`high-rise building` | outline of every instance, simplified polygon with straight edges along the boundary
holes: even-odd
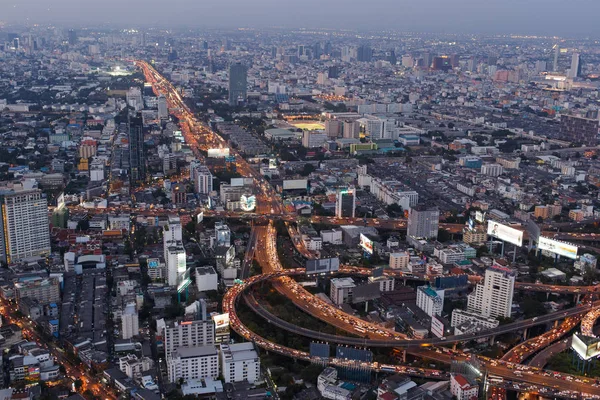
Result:
[[[373,52],[372,48],[366,45],[362,45],[358,47],[357,52],[357,61],[364,62],[368,62],[372,61]]]
[[[433,64],[432,66],[434,70],[443,71],[447,72],[448,71],[452,69],[452,62],[450,57],[446,56],[438,56],[433,59]]]
[[[178,286],[181,278],[185,273],[187,269],[186,258],[186,252],[182,242],[170,242],[166,249],[166,255],[165,259],[167,270],[168,286]]]
[[[121,320],[122,324],[122,331],[121,331],[123,339],[129,339],[139,334],[139,322],[138,313],[135,306],[135,303],[128,303],[122,313]]]
[[[213,178],[212,174],[207,166],[203,165],[198,162],[192,162],[190,165],[190,179],[194,185],[195,192],[201,194],[206,194],[210,193],[213,189]]]
[[[571,78],[575,78],[580,76],[581,72],[581,63],[580,54],[578,53],[573,53],[571,61],[571,66],[568,73],[567,77]]]
[[[0,261],[7,263],[15,262],[24,258],[49,254],[51,249],[50,243],[49,222],[46,196],[39,189],[25,191],[0,193]]]
[[[204,320],[182,321],[175,321],[166,325],[163,333],[165,353],[168,356],[179,348],[187,348],[211,345],[215,344],[215,325],[212,319],[206,319]]]
[[[144,136],[142,119],[138,117],[130,118],[129,123],[129,147],[130,169],[130,180],[132,185],[138,182],[145,180],[146,172],[146,163],[144,147]]]
[[[392,65],[396,65],[397,63],[397,58],[395,52],[396,51],[392,49],[386,52],[386,60]]]
[[[578,145],[595,146],[598,144],[598,135],[600,126],[598,119],[591,119],[568,115],[561,116],[560,137],[561,140],[566,140]]]
[[[159,119],[168,119],[169,115],[168,107],[166,97],[162,95],[158,97],[158,115]]]
[[[216,247],[229,247],[231,244],[231,232],[228,226],[221,222],[215,222],[215,227]]]
[[[144,108],[144,104],[143,100],[142,91],[139,87],[131,87],[126,94],[126,101],[128,106],[131,107],[136,111],[140,111]]]
[[[331,42],[325,42],[323,50],[324,54],[329,55],[331,55],[332,51],[332,47]]]
[[[339,305],[346,303],[351,303],[353,298],[353,291],[356,286],[354,280],[351,278],[347,277],[345,278],[334,278],[330,280],[330,298],[334,304]]]
[[[246,382],[253,383],[260,379],[260,359],[254,347],[254,343],[249,342],[244,343],[230,344],[222,344],[220,347],[220,361],[222,373],[225,383],[238,382]]]
[[[68,32],[68,42],[71,46],[76,44],[78,39],[77,37],[77,33],[75,30],[71,29]]]
[[[229,104],[233,106],[237,105],[240,101],[245,102],[247,95],[247,67],[239,62],[234,64],[230,65],[229,72]]]
[[[439,225],[439,211],[437,207],[429,207],[421,205],[422,206],[417,206],[410,209],[408,221],[407,236],[417,239],[436,239],[438,235]]]
[[[354,120],[345,120],[343,123],[343,138],[351,138],[358,139],[360,135],[360,124],[358,121]]]
[[[436,290],[431,287],[426,285],[427,286],[421,286],[417,288],[417,306],[427,314],[431,317],[435,316],[433,315],[441,316],[443,310],[444,298],[444,290]]]
[[[478,314],[484,317],[490,317],[494,318],[501,317],[509,318],[511,315],[511,311],[513,299],[515,278],[516,274],[514,270],[495,263],[485,271],[485,275],[484,282],[477,285],[474,292],[468,295],[467,311]]]
[[[213,345],[188,348],[178,348],[167,359],[168,378],[171,383],[175,383],[181,378],[185,381],[193,379],[199,379],[208,378],[217,379],[219,372],[219,358],[217,348]]]
[[[552,71],[555,72],[559,71],[558,70],[558,61],[560,49],[560,48],[557,43],[553,48],[554,50],[553,67]]]
[[[319,59],[322,54],[321,42],[316,42],[313,46],[313,58],[315,59]]]
[[[336,199],[336,218],[354,218],[355,216],[356,198],[355,193],[355,189],[351,187],[345,190],[341,190],[337,192]]]
[[[328,68],[328,78],[332,79],[336,79],[339,78],[340,71],[340,67],[336,65],[334,65],[329,67]]]

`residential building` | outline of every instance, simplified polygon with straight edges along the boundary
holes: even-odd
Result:
[[[242,382],[246,381],[250,383],[254,383],[260,379],[260,359],[253,343],[249,342],[244,343],[230,344],[220,344],[220,360],[222,375],[224,379],[225,383],[236,382]]]
[[[356,286],[352,278],[333,278],[330,282],[330,299],[334,304],[339,305],[352,302],[353,290]]]
[[[379,290],[380,292],[384,292],[393,291],[395,288],[395,279],[392,277],[381,276],[377,277],[370,276],[368,279],[369,284],[370,283],[378,283],[379,285]]]
[[[600,124],[600,122],[597,118],[593,119],[580,117],[572,115],[561,115],[560,138],[561,140],[565,140],[577,145],[594,146],[598,145],[598,135]]]
[[[408,266],[408,262],[409,264],[410,257],[409,253],[405,252],[400,252],[396,253],[390,253],[389,264],[390,268],[393,269],[406,269]]]
[[[138,314],[135,303],[128,303],[122,313],[121,320],[122,324],[121,329],[122,339],[129,339],[139,334],[139,319]]]
[[[60,302],[60,283],[58,279],[53,277],[51,278],[45,278],[37,277],[32,279],[28,279],[15,283],[14,287],[15,289],[15,297],[18,303],[25,298],[29,298],[37,301],[41,306],[53,303]]]
[[[218,278],[217,274],[215,270],[212,266],[203,266],[195,269],[196,284],[198,292],[213,291],[218,290]]]
[[[215,343],[215,326],[212,320],[209,319],[205,320],[181,321],[175,321],[165,326],[163,337],[164,341],[165,354],[168,355],[175,351],[176,349],[212,345]]]
[[[192,162],[190,165],[190,179],[193,183],[195,192],[201,194],[208,194],[213,191],[213,177],[208,167],[197,162]]]
[[[407,236],[417,239],[436,239],[438,235],[439,225],[439,209],[436,207],[417,206],[410,209],[408,221]]]
[[[0,193],[0,261],[6,263],[15,262],[27,257],[42,256],[51,253],[47,197],[39,190],[35,189],[16,192]]]
[[[458,400],[478,400],[478,392],[479,388],[478,384],[469,379],[465,376],[460,374],[452,374],[451,378],[450,389],[451,394]]]
[[[441,316],[443,310],[444,298],[444,290],[440,289],[436,290],[431,287],[426,285],[427,286],[421,286],[417,288],[417,306],[427,314],[427,315],[432,316],[434,315]]]
[[[484,282],[476,285],[475,289],[468,297],[467,311],[480,314],[481,316],[494,318],[499,317],[509,318],[511,315],[515,278],[516,274],[514,270],[495,263],[485,271]]]
[[[207,378],[216,379],[219,375],[219,358],[217,348],[213,345],[185,348],[176,348],[174,352],[167,358],[167,367],[169,382],[176,384],[181,377],[185,381],[191,379],[200,379]]]

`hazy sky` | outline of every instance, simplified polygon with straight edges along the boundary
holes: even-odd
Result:
[[[596,20],[600,12],[600,0],[0,0],[0,20],[11,22],[49,22],[80,26],[110,22],[120,25],[207,27],[256,27],[273,26],[371,29],[388,28],[404,31],[421,31],[463,33],[521,33],[534,34],[592,36],[600,34],[600,25]]]

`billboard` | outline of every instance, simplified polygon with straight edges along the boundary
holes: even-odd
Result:
[[[330,356],[330,345],[326,343],[321,343],[311,342],[309,348],[311,357],[329,358]]]
[[[220,329],[224,328],[229,327],[230,322],[229,313],[225,313],[223,314],[213,315],[212,317],[213,321],[215,324],[215,329]]]
[[[363,234],[361,232],[360,237],[360,247],[362,247],[367,253],[372,254],[373,254],[373,241]]]
[[[315,259],[311,259],[306,261],[306,275],[325,273],[337,271],[339,270],[339,258],[335,257],[336,258]]]
[[[580,336],[580,334],[574,334],[572,337],[571,347],[577,354],[581,359],[586,360],[596,357],[600,355],[600,350],[598,347],[600,339],[587,337],[588,336]]]
[[[432,316],[431,323],[431,333],[435,335],[438,339],[445,336],[444,331],[444,325],[442,321],[435,314]]]
[[[208,158],[222,158],[229,157],[229,148],[214,148],[212,149],[208,149],[207,154]]]
[[[467,224],[469,230],[472,231],[474,230],[475,223],[473,219],[471,218],[469,218]]]
[[[256,207],[256,196],[243,194],[240,198],[240,206],[242,210],[248,212],[253,211]]]
[[[573,259],[577,259],[578,247],[574,245],[541,236],[540,235],[538,243],[538,248],[541,250],[546,250],[558,255]]]
[[[285,179],[287,180],[283,180],[283,190],[307,190],[308,186],[308,180],[306,179]]]
[[[476,211],[475,218],[476,221],[482,223],[485,221],[486,213],[481,211]]]
[[[155,258],[151,258],[147,260],[147,267],[150,268],[158,268],[160,264],[159,261],[159,259]]]
[[[507,242],[514,244],[518,246],[522,246],[523,238],[523,232],[500,223],[492,220],[488,220],[487,230],[487,234],[494,237]]]
[[[353,289],[353,294],[352,303],[360,303],[376,299],[380,297],[380,286],[378,282],[372,282],[374,283],[369,283],[361,285],[355,286]]]

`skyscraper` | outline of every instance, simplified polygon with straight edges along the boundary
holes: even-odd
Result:
[[[568,77],[571,78],[575,78],[580,76],[581,72],[581,65],[580,54],[578,53],[573,53],[571,62],[571,66],[569,70]]]
[[[508,318],[511,316],[511,312],[514,290],[515,272],[509,268],[500,265],[496,263],[485,271],[485,275],[484,282],[477,285],[474,292],[469,295],[467,309],[470,312],[476,313],[484,317],[489,318],[503,317]]]
[[[357,61],[365,62],[369,62],[372,61],[373,50],[368,46],[366,45],[362,45],[358,47],[357,52]]]
[[[229,104],[233,106],[237,105],[240,100],[243,102],[246,100],[247,94],[247,67],[240,63],[236,63],[229,66]]]
[[[27,257],[38,256],[49,254],[51,249],[50,242],[48,211],[46,197],[39,189],[14,192],[7,192],[0,194],[0,261],[7,263],[14,262]]]
[[[408,221],[407,236],[417,239],[436,239],[438,235],[439,225],[439,211],[437,207],[429,207],[421,205],[410,209]]]
[[[340,218],[344,218],[355,217],[355,210],[356,202],[355,191],[352,187],[345,190],[338,191],[336,198],[336,217]]]
[[[129,123],[129,147],[130,169],[130,182],[132,185],[137,182],[145,180],[146,164],[144,148],[144,139],[142,119],[138,117],[130,118]]]
[[[195,193],[206,194],[210,193],[213,189],[213,177],[208,167],[197,162],[192,162],[190,165],[190,179],[194,185]]]
[[[77,33],[75,30],[71,29],[68,32],[68,42],[71,46],[76,44],[77,42]]]
[[[322,54],[321,42],[318,42],[313,45],[313,58],[315,59],[319,59]]]
[[[158,115],[159,119],[167,119],[169,115],[166,97],[162,95],[158,97]]]
[[[553,48],[554,49],[553,68],[553,72],[557,72],[558,70],[558,61],[560,49],[560,48],[557,43]]]

